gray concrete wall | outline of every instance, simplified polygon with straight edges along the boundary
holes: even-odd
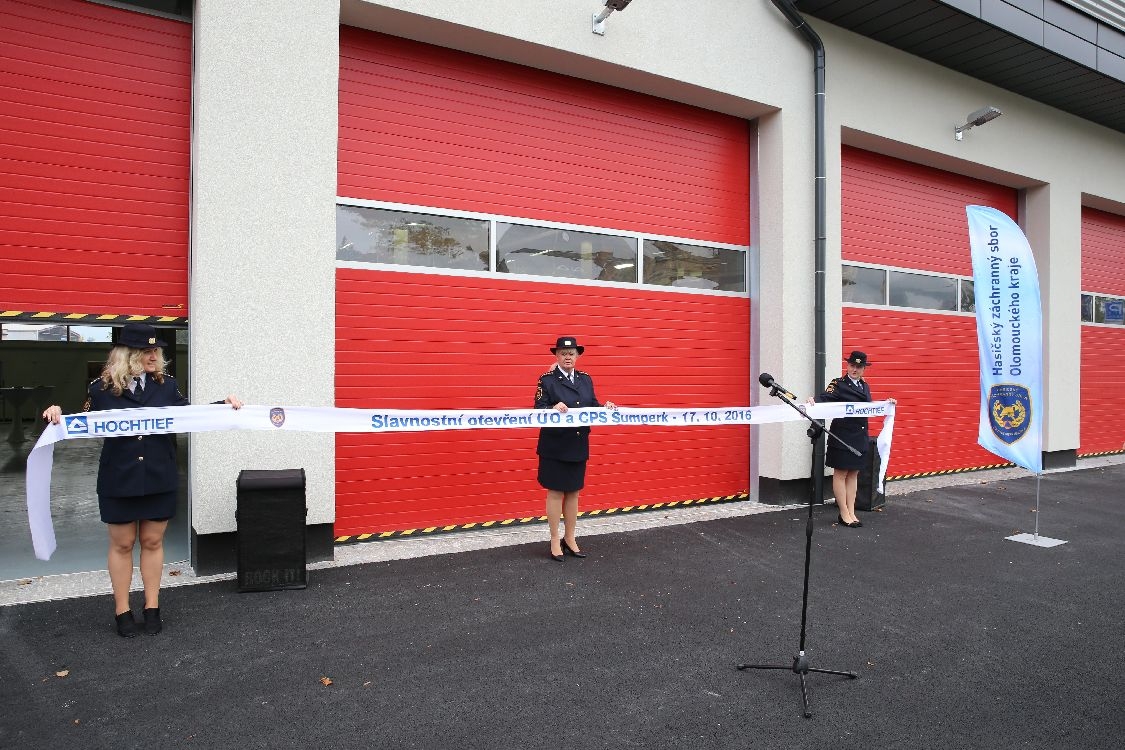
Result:
[[[249,404],[331,406],[334,400],[335,211],[338,71],[338,4],[332,0],[277,0],[267,3],[234,3],[227,0],[196,0],[194,22],[190,319],[192,380],[190,398],[200,404],[235,393]],[[334,521],[334,434],[233,432],[192,435],[190,483],[193,527],[201,535],[235,530],[235,481],[240,469],[305,468],[309,525]]]

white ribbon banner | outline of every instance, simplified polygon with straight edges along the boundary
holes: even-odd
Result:
[[[354,433],[376,433],[466,429],[530,428],[580,426],[631,426],[678,427],[763,424],[804,420],[795,410],[784,404],[754,407],[715,407],[686,409],[577,407],[566,412],[538,409],[490,410],[382,410],[324,407],[285,407],[245,406],[237,411],[225,405],[210,405],[119,409],[64,415],[59,423],[46,426],[27,460],[27,502],[29,522],[36,558],[48,561],[57,547],[50,512],[50,491],[54,444],[62,440],[237,430]],[[882,492],[893,427],[894,405],[887,402],[839,402],[802,406],[806,413],[815,420],[850,416],[887,417],[878,443],[882,461],[878,487]]]

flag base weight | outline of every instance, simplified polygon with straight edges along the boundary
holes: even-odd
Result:
[[[1005,539],[1017,542],[1048,548],[1058,546],[1067,543],[1065,540],[1056,539],[1040,536],[1038,534],[1022,533],[1007,537]]]

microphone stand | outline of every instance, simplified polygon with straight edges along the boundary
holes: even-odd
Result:
[[[737,669],[785,669],[790,670],[799,676],[805,717],[810,719],[811,715],[805,677],[810,672],[845,676],[851,679],[857,678],[857,674],[853,672],[824,669],[810,667],[805,649],[811,551],[811,543],[813,532],[813,509],[818,487],[822,487],[822,482],[816,482],[817,470],[823,477],[823,467],[818,466],[817,442],[822,434],[830,436],[857,456],[862,456],[861,452],[850,446],[795,404],[777,384],[773,383],[770,387],[770,395],[779,398],[809,421],[811,426],[806,430],[813,446],[812,470],[810,478],[810,489],[808,507],[808,516],[805,533],[806,539],[804,562],[804,579],[799,649],[790,665],[737,664]]]

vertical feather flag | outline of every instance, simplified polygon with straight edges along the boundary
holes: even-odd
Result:
[[[1025,235],[1007,214],[989,207],[970,205],[966,207],[972,258],[980,367],[981,400],[977,443],[986,449],[1032,472],[1042,471],[1042,318],[1040,292],[1035,261]]]

